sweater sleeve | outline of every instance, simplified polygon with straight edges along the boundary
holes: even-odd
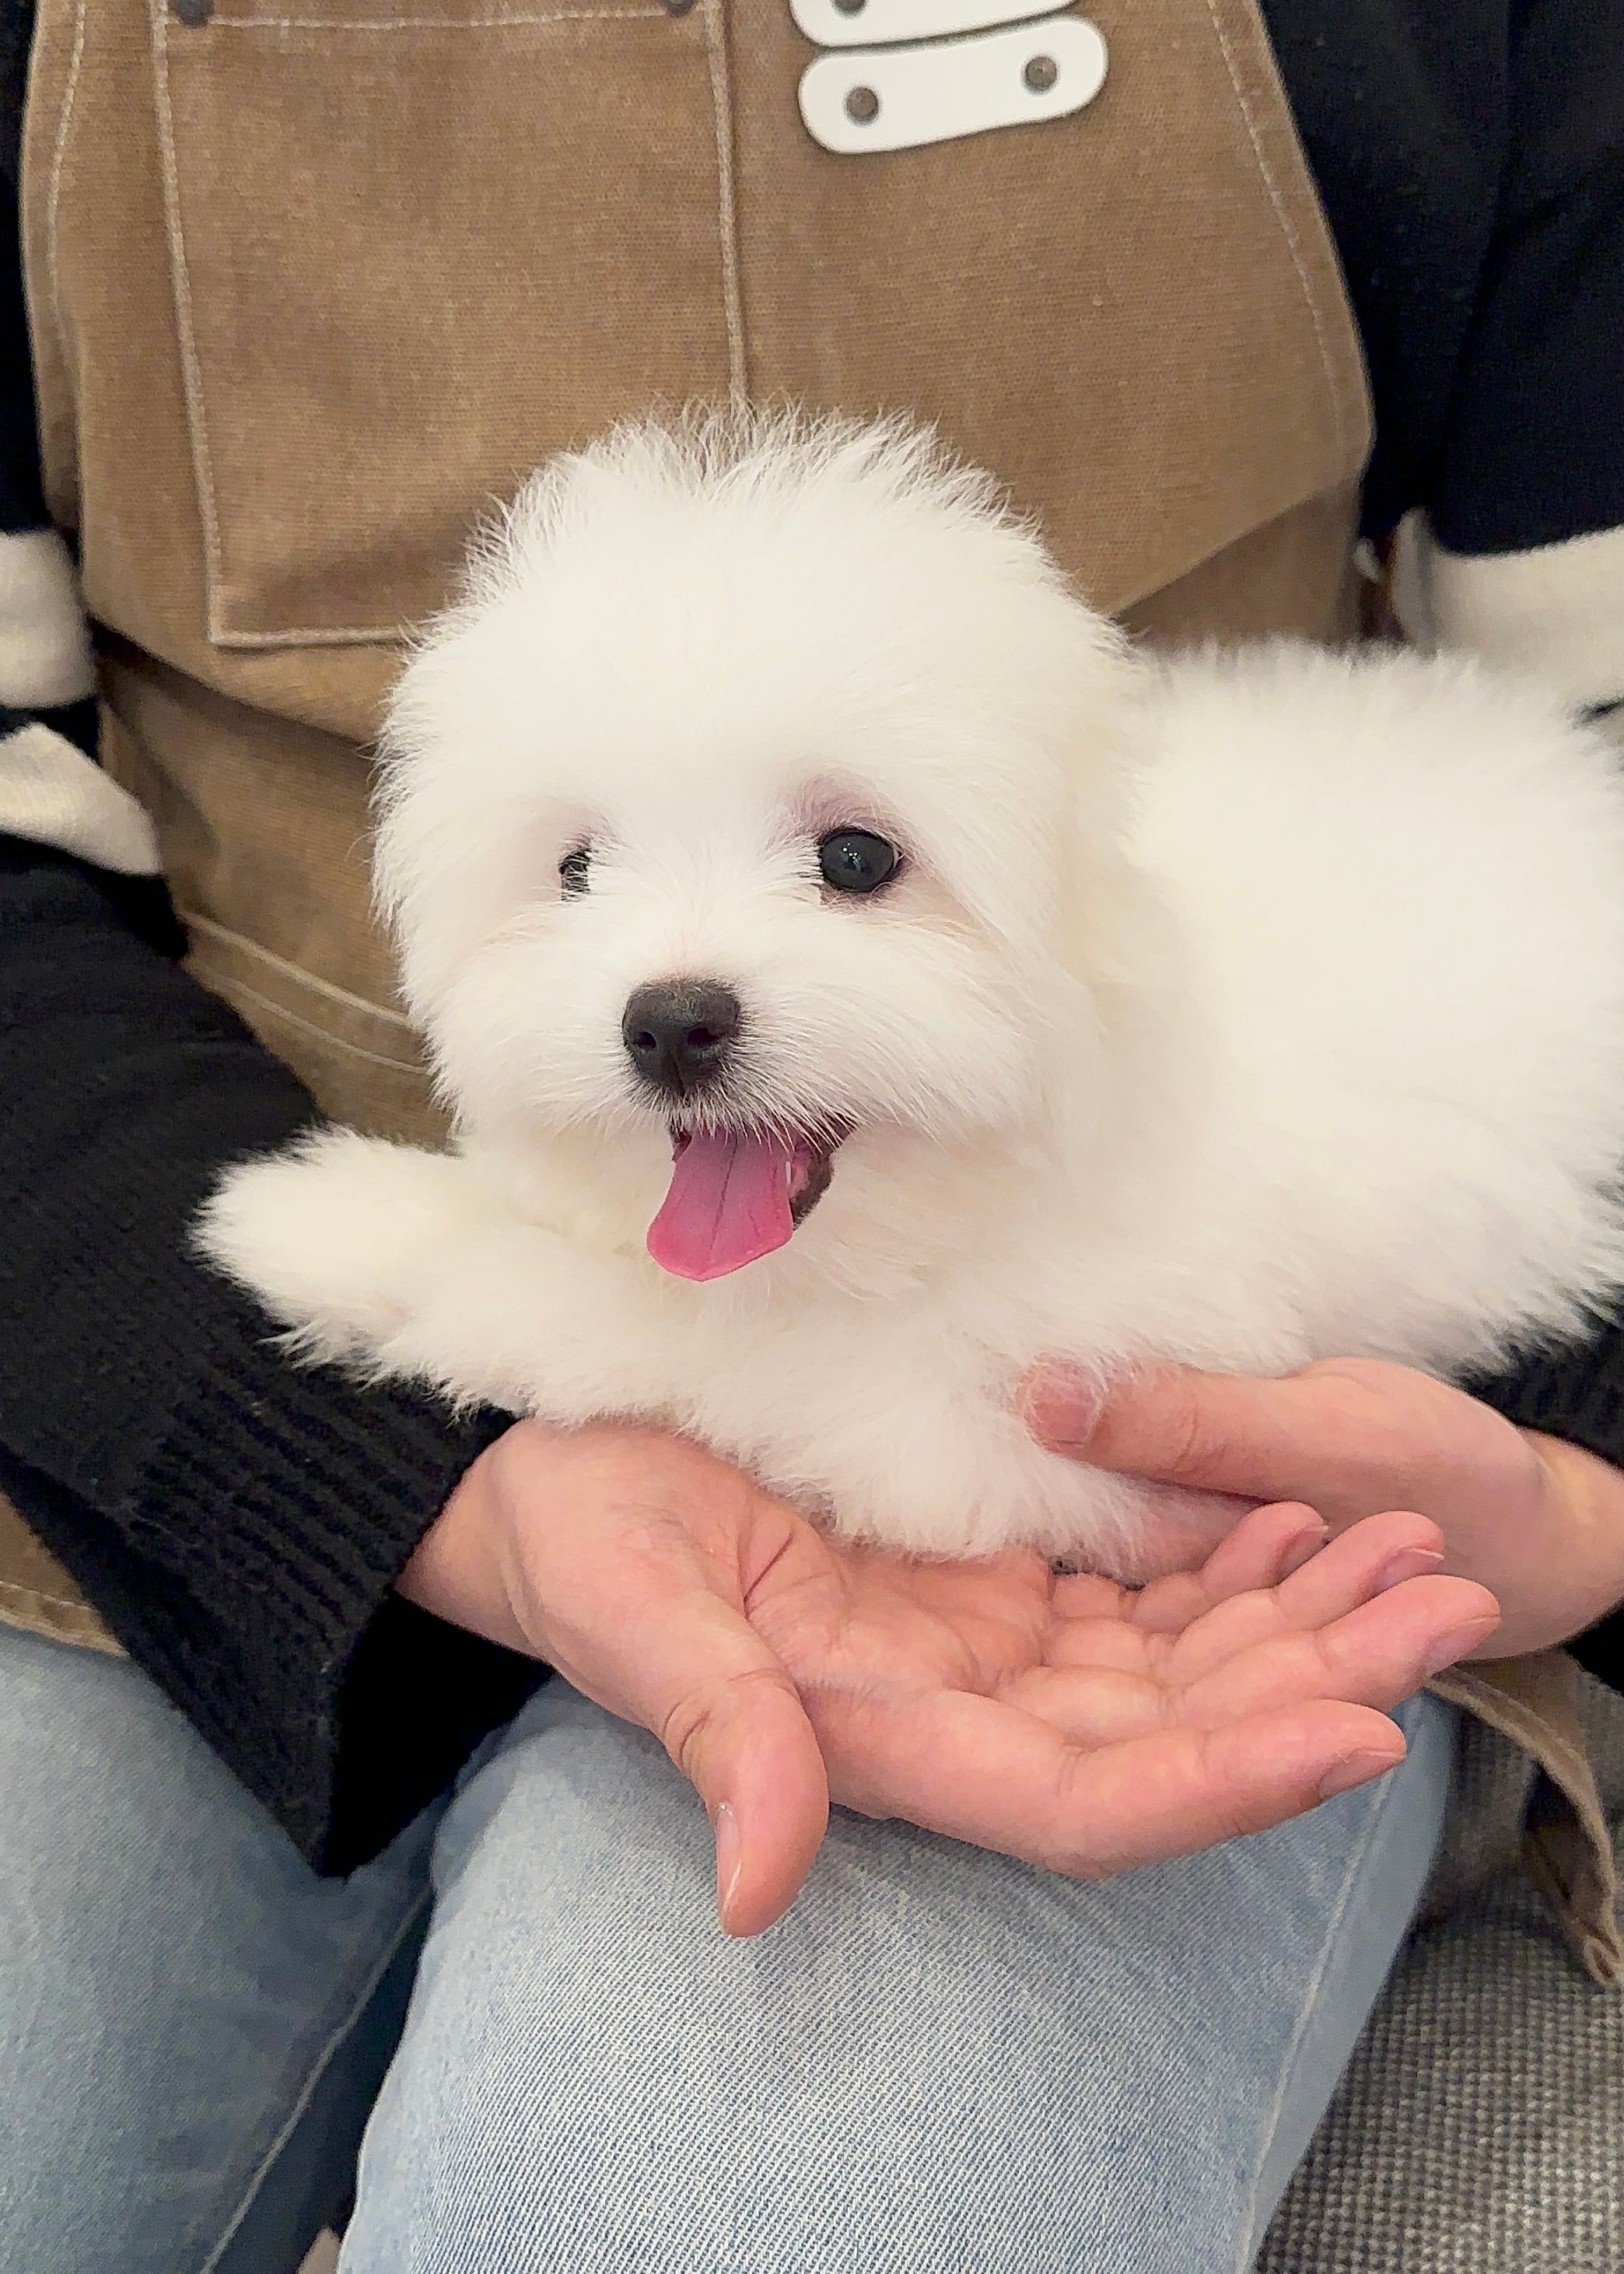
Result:
[[[333,1369],[296,1369],[274,1348],[267,1319],[189,1254],[186,1227],[218,1170],[233,1158],[281,1141],[315,1118],[312,1100],[232,1013],[177,968],[184,944],[162,884],[147,817],[95,764],[90,651],[69,549],[45,521],[34,456],[32,392],[15,230],[15,135],[26,17],[6,0],[0,44],[0,1487],[70,1570],[118,1638],[321,1870],[345,1872],[367,1859],[448,1782],[485,1734],[515,1712],[542,1675],[534,1664],[434,1619],[393,1593],[393,1583],[470,1461],[511,1422],[494,1410],[456,1419],[426,1395],[357,1388]]]
[[[1493,237],[1476,300],[1470,338],[1423,509],[1410,524],[1408,589],[1397,595],[1424,640],[1534,669],[1588,710],[1613,712],[1624,695],[1624,42],[1614,11],[1581,0],[1521,11],[1509,87],[1508,142]]]
[[[152,901],[129,906],[129,885],[69,855],[13,839],[0,841],[0,1187],[7,1194],[7,1238],[0,1250],[0,1484],[73,1574],[118,1637],[321,1869],[346,1871],[376,1850],[447,1781],[485,1732],[515,1712],[538,1676],[533,1664],[443,1625],[392,1597],[393,1582],[469,1462],[509,1423],[495,1411],[456,1420],[426,1396],[356,1387],[331,1369],[296,1369],[274,1347],[265,1318],[188,1254],[185,1228],[213,1177],[227,1160],[283,1140],[313,1118],[309,1098],[232,1013],[168,960],[151,938]]]
[[[1402,627],[1417,644],[1470,651],[1538,672],[1585,709],[1601,710],[1624,697],[1624,50],[1615,8],[1583,0],[1262,0],[1275,49],[1340,254],[1367,358],[1377,438],[1364,493],[1365,531],[1384,547],[1396,530],[1392,598]]]

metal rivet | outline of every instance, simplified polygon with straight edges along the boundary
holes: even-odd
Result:
[[[214,12],[214,0],[170,0],[171,11],[181,23],[189,27],[199,27],[208,23]]]
[[[854,123],[865,125],[873,122],[880,111],[880,99],[875,89],[867,86],[858,86],[852,88],[846,95],[844,107],[847,115]]]
[[[1025,66],[1023,79],[1027,88],[1035,94],[1046,93],[1054,87],[1058,77],[1058,66],[1054,58],[1047,55],[1038,55],[1031,58]]]
[[[861,13],[867,4],[867,0],[832,0],[837,12],[851,18]]]

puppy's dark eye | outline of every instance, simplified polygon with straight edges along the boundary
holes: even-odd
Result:
[[[837,892],[859,895],[871,893],[888,882],[897,871],[900,857],[897,847],[885,839],[865,830],[848,828],[831,831],[818,844],[819,868],[825,882]]]
[[[587,892],[590,886],[590,853],[589,847],[582,847],[575,849],[562,858],[559,864],[559,873],[563,898],[578,897]]]

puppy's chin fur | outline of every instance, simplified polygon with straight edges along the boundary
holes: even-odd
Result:
[[[556,1419],[641,1416],[696,1434],[837,1528],[923,1553],[983,1554],[1015,1542],[1137,1577],[1156,1556],[1138,1489],[1041,1452],[1012,1412],[1021,1370],[1052,1352],[1100,1371],[1159,1359],[1271,1373],[1329,1355],[1383,1356],[1447,1374],[1572,1330],[1624,1280],[1624,794],[1606,750],[1537,689],[1402,654],[1331,655],[1291,644],[1137,665],[990,492],[908,431],[767,421],[627,430],[541,474],[475,555],[464,596],[417,651],[388,721],[377,869],[408,991],[459,1118],[455,1150],[435,1156],[331,1130],[227,1176],[201,1222],[205,1252],[265,1300],[304,1352]],[[726,984],[743,1006],[725,1103],[733,1125],[844,1132],[828,1190],[778,1252],[702,1285],[663,1274],[643,1245],[672,1175],[672,1130],[628,1065],[620,1021],[635,989],[673,977]],[[844,825],[889,834],[904,854],[894,883],[858,901],[820,885],[817,838]],[[584,849],[587,890],[563,891],[559,862]]]

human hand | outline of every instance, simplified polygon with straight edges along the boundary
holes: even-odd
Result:
[[[1104,1395],[1083,1375],[1059,1365],[1037,1369],[1022,1389],[1022,1412],[1041,1442],[1081,1462],[1169,1487],[1165,1518],[1182,1535],[1179,1494],[1240,1495],[1235,1506],[1287,1498],[1306,1503],[1336,1532],[1378,1510],[1408,1508],[1428,1517],[1442,1533],[1443,1555],[1434,1568],[1480,1581],[1500,1602],[1502,1626],[1472,1654],[1509,1656],[1538,1650],[1573,1636],[1624,1599],[1624,1474],[1583,1449],[1516,1427],[1469,1395],[1403,1366],[1352,1359],[1316,1364],[1279,1381],[1166,1368],[1125,1376]]]
[[[1403,1737],[1383,1712],[1487,1635],[1497,1611],[1482,1587],[1434,1575],[1438,1534],[1422,1517],[1380,1515],[1324,1548],[1325,1526],[1301,1507],[1257,1510],[1194,1571],[1133,1592],[1094,1577],[1056,1577],[1039,1555],[1013,1552],[979,1564],[927,1564],[831,1541],[720,1459],[686,1440],[620,1426],[560,1433],[525,1420],[476,1461],[402,1577],[401,1591],[439,1615],[547,1661],[599,1705],[653,1731],[700,1791],[717,1833],[718,1910],[729,1932],[759,1932],[789,1907],[822,1841],[830,1798],[874,1817],[895,1817],[1077,1877],[1096,1877],[1267,1827],[1391,1766],[1403,1756]]]

